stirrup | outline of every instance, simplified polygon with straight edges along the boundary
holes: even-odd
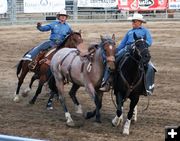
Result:
[[[100,91],[107,92],[110,90],[110,84],[106,83],[104,83],[99,89]]]
[[[35,61],[31,61],[33,62],[30,62],[28,66],[30,70],[34,70],[37,65],[37,62]]]
[[[147,96],[151,96],[152,95],[152,91],[146,90],[146,94]]]

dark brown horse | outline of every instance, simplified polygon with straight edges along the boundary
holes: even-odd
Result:
[[[70,48],[77,48],[77,46],[83,42],[81,35],[81,31],[78,32],[73,32],[68,35],[60,47],[57,47],[51,50],[47,53],[47,51],[43,52],[40,53],[36,58],[37,64],[35,68],[33,69],[29,68],[29,64],[32,62],[28,60],[20,60],[20,61],[17,67],[17,72],[16,72],[18,79],[18,83],[17,88],[15,94],[14,101],[17,102],[20,100],[19,95],[20,88],[23,82],[25,77],[29,71],[33,71],[35,74],[32,76],[31,81],[28,88],[24,90],[23,94],[27,94],[30,90],[34,81],[37,79],[39,79],[39,83],[35,95],[30,102],[32,104],[34,103],[38,95],[39,94],[40,94],[45,81],[46,83],[50,76],[51,71],[50,73],[49,64],[51,59],[55,52],[60,49],[65,47]]]
[[[90,118],[96,115],[96,121],[100,123],[100,111],[102,104],[102,97],[103,93],[99,91],[99,87],[100,87],[104,71],[104,67],[102,55],[105,54],[105,55],[107,62],[107,66],[112,70],[116,69],[115,68],[115,39],[114,34],[112,38],[107,38],[101,37],[101,43],[90,50],[90,54],[85,57],[79,56],[77,50],[75,49],[65,48],[58,51],[53,57],[51,63],[51,69],[54,76],[59,96],[59,99],[63,107],[67,121],[66,120],[67,125],[71,126],[75,125],[68,110],[65,102],[64,95],[64,79],[65,79],[73,83],[74,89],[76,90],[81,86],[85,87],[87,92],[94,101],[96,105],[96,109],[92,112],[89,112],[88,117]],[[76,95],[71,95],[71,97],[73,96],[76,105],[77,100],[75,96]]]

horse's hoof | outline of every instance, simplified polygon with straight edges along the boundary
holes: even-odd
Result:
[[[78,114],[83,114],[82,106],[80,105],[75,105],[75,112]]]
[[[102,123],[100,119],[96,120],[98,119],[94,120],[97,122],[95,123]]]
[[[123,135],[129,135],[129,130],[123,130]]]
[[[96,115],[92,112],[87,112],[85,116],[85,119],[89,119],[95,116]]]
[[[21,101],[20,100],[19,96],[15,96],[13,100],[13,101],[17,103]]]
[[[46,107],[48,111],[49,110],[53,110],[53,109],[52,105],[51,107]]]
[[[29,94],[24,92],[20,95],[22,95],[22,97],[27,97],[28,95]]]
[[[52,110],[53,108],[52,104],[53,105],[51,102],[48,102],[46,106],[47,110]]]
[[[68,121],[70,122],[66,122],[66,125],[70,127],[74,127],[75,125],[73,121]]]
[[[123,116],[122,115],[119,117],[116,115],[114,119],[111,121],[113,122],[111,122],[113,127],[118,127],[121,122],[122,125],[123,121]]]
[[[33,105],[35,102],[31,101],[29,101],[29,104]]]
[[[123,134],[125,135],[129,135],[129,131],[131,122],[132,121],[127,119],[124,125],[123,130]]]
[[[21,95],[24,97],[27,97],[31,89],[30,88],[26,88],[22,93]]]

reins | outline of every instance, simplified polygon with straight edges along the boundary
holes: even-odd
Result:
[[[116,109],[118,109],[117,106],[117,105],[113,98],[113,89],[111,89],[111,93],[110,91],[112,101]]]

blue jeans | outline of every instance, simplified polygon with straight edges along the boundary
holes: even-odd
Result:
[[[46,50],[53,47],[55,44],[53,41],[49,40],[47,41],[46,41],[40,44],[29,51],[29,52],[23,57],[28,59],[31,60],[37,56],[40,52],[41,51]]]
[[[118,51],[115,55],[115,60],[116,64],[121,60],[124,55],[124,54],[128,53],[128,52],[131,47],[132,46],[128,45],[126,47]]]

